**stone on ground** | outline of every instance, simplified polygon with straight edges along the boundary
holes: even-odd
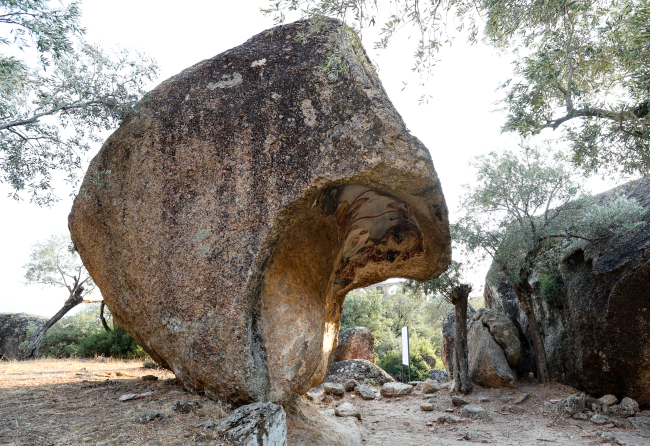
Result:
[[[465,405],[460,410],[460,415],[465,418],[475,419],[476,420],[489,421],[489,417],[485,409],[480,406],[476,405]]]
[[[424,411],[433,411],[434,407],[433,403],[425,402],[423,403],[421,403],[420,408]]]
[[[436,419],[437,423],[444,424],[442,423],[454,424],[459,422],[460,418],[457,417],[452,415],[442,415]]]
[[[639,404],[633,399],[628,397],[625,397],[621,400],[620,405],[622,406],[626,406],[631,408],[635,413],[639,412],[640,408]]]
[[[558,416],[565,418],[570,417],[577,413],[581,413],[584,411],[587,398],[585,394],[574,394],[562,400],[556,405],[555,409]]]
[[[177,401],[173,404],[172,409],[174,411],[187,414],[192,412],[198,409],[202,408],[201,404],[197,402],[187,401]]]
[[[361,414],[358,408],[354,406],[350,403],[344,403],[335,408],[335,415],[339,417],[354,417],[361,421]]]
[[[628,418],[628,420],[632,425],[634,427],[638,429],[641,429],[650,430],[650,417],[630,417],[632,418]]]
[[[370,382],[375,384],[382,385],[387,382],[394,382],[394,379],[386,372],[375,364],[365,360],[354,359],[344,361],[336,362],[331,365],[325,381],[328,382],[340,383],[342,384],[351,379],[354,379],[361,383]]]
[[[375,338],[373,333],[368,329],[364,327],[351,327],[341,331],[338,336],[338,345],[336,349],[333,362],[337,362],[352,359],[362,359],[374,363],[375,359],[374,354],[374,346]]]
[[[237,408],[230,416],[220,423],[216,428],[226,439],[237,446],[287,446],[287,432],[286,415],[282,406],[271,403],[254,403]]]
[[[185,387],[241,405],[263,400],[284,403],[324,381],[337,341],[341,311],[347,291],[395,277],[429,280],[441,274],[450,262],[451,252],[447,208],[429,150],[409,130],[389,100],[362,48],[339,37],[340,22],[328,19],[312,35],[303,22],[286,24],[252,37],[246,43],[193,66],[162,83],[146,95],[112,135],[92,161],[68,219],[73,242],[116,322],[126,329],[155,361],[172,371]],[[345,70],[334,79],[322,68],[333,47]],[[295,37],[307,33],[300,43]]]
[[[590,422],[597,425],[610,424],[613,420],[610,418],[606,416],[600,415],[595,415],[590,418]]]
[[[394,382],[392,383],[387,383],[382,386],[380,391],[382,396],[391,397],[395,397],[410,394],[413,390],[413,386],[407,384]]]
[[[345,389],[342,384],[330,383],[324,383],[323,385],[324,393],[328,395],[330,395],[341,396],[345,394]]]
[[[151,411],[146,411],[148,412],[143,412],[136,414],[135,419],[138,423],[144,424],[156,420],[160,420],[165,419],[169,417],[166,413]]]
[[[632,417],[635,413],[634,408],[627,405],[620,404],[609,407],[607,414],[608,415],[619,418],[625,418]]]
[[[358,381],[354,379],[350,379],[344,383],[344,387],[346,391],[350,392],[355,390],[355,389],[359,384],[359,382]]]
[[[609,394],[595,400],[600,404],[606,406],[610,406],[614,405],[618,403],[618,400],[616,396]]]
[[[431,379],[426,379],[423,384],[422,387],[422,393],[425,394],[430,394],[438,392],[441,388],[440,383]]]
[[[431,379],[440,383],[444,383],[449,382],[449,377],[448,373],[444,370],[431,370],[430,373],[430,379]]]
[[[364,385],[359,385],[356,387],[356,391],[362,399],[367,400],[371,400],[375,399],[375,395],[374,391],[370,388]]]
[[[461,397],[454,395],[451,399],[453,405],[456,406],[461,406],[468,405],[469,403],[469,401]]]

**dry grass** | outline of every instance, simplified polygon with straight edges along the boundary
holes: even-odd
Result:
[[[210,420],[217,422],[227,416],[227,409],[219,402],[210,400],[201,395],[188,393],[177,383],[172,373],[164,370],[144,369],[141,360],[64,360],[42,359],[41,360],[0,362],[0,445],[176,445],[195,444],[194,438],[203,433],[195,425]],[[190,414],[182,414],[171,411],[173,403],[179,400],[197,401],[204,407]],[[135,421],[135,414],[146,411],[167,412],[169,419],[140,424]],[[130,393],[142,393],[152,390],[153,396],[119,403],[119,396]],[[208,431],[206,444],[224,445]],[[156,375],[157,381],[141,381],[143,375]]]

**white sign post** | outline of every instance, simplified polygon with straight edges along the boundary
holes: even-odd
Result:
[[[402,380],[404,380],[404,365],[408,366],[409,381],[411,380],[410,359],[409,338],[408,327],[404,326],[406,327],[402,327]]]

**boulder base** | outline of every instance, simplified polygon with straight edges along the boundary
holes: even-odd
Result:
[[[313,34],[306,23],[286,24],[252,37],[248,42],[189,68],[159,85],[145,96],[92,161],[68,219],[73,242],[114,317],[158,363],[172,370],[185,387],[241,405],[257,401],[285,402],[324,381],[336,346],[344,297],[351,290],[395,277],[429,280],[443,272],[451,259],[447,209],[428,149],[410,133],[387,96],[361,46],[340,40],[340,22],[329,20]],[[323,67],[334,50],[341,62],[326,72]]]

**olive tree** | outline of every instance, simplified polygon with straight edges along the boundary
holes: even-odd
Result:
[[[445,272],[435,279],[423,282],[419,282],[411,280],[406,283],[405,287],[413,291],[418,291],[426,295],[439,296],[454,305],[455,323],[455,333],[454,348],[455,352],[454,377],[452,391],[468,394],[474,389],[470,379],[469,371],[467,329],[468,298],[472,289],[471,285],[463,283],[462,264],[453,260]]]
[[[95,289],[95,285],[81,261],[73,246],[70,236],[54,235],[43,242],[39,242],[34,245],[30,256],[30,260],[24,267],[26,271],[25,278],[27,284],[37,284],[65,288],[68,293],[68,297],[63,306],[55,315],[37,329],[30,341],[24,356],[26,358],[38,357],[39,347],[47,331],[51,327],[73,308],[82,303],[97,302],[104,302],[100,300],[84,300]]]
[[[81,27],[79,2],[75,2],[52,9],[48,0],[0,0],[0,49],[6,48],[9,54],[0,53],[0,182],[6,183],[13,189],[12,198],[19,199],[25,192],[30,195],[32,201],[42,205],[51,203],[55,198],[52,188],[52,176],[55,171],[64,172],[69,182],[76,183],[84,157],[92,144],[101,142],[101,132],[116,127],[130,112],[158,71],[155,61],[142,54],[124,50],[108,52],[83,40],[85,29]]]
[[[326,16],[336,17],[349,23],[342,26],[341,35],[357,38],[371,28],[377,29],[376,48],[386,48],[399,31],[416,35],[413,70],[426,76],[433,68],[437,51],[451,39],[447,31],[455,29],[472,42],[481,41],[515,55],[513,74],[501,87],[504,93],[502,104],[507,115],[502,131],[513,131],[527,137],[548,129],[559,129],[572,148],[572,163],[588,172],[621,170],[629,174],[650,172],[650,31],[650,0],[575,0],[571,1],[463,0],[394,0],[387,2],[372,0],[271,0],[264,13],[273,15],[278,23],[284,22],[286,12],[299,11],[311,26],[318,26]]]
[[[462,198],[463,217],[452,226],[452,237],[468,250],[492,258],[496,270],[505,273],[527,317],[537,362],[538,378],[541,382],[548,382],[549,376],[543,340],[532,301],[532,287],[529,280],[535,268],[551,268],[558,264],[574,243],[590,243],[598,239],[636,226],[645,212],[644,208],[631,199],[620,195],[605,203],[599,204],[586,194],[580,184],[573,180],[570,166],[563,157],[536,148],[524,147],[519,155],[509,151],[476,157],[474,165],[477,170],[477,184],[469,188]]]

